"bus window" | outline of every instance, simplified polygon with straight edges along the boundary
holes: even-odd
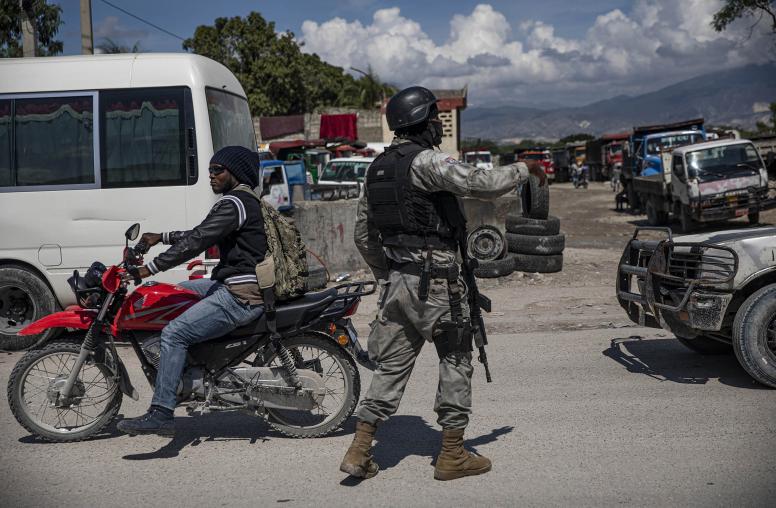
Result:
[[[222,91],[206,87],[206,95],[214,152],[226,146],[243,146],[256,152],[256,142],[253,124],[247,100],[241,97]]]
[[[7,185],[16,187],[91,184],[95,183],[93,115],[93,96],[64,96],[25,98],[15,99],[13,121],[15,145],[15,166],[10,173],[10,180]]]
[[[11,123],[11,100],[0,100],[0,187],[10,186],[12,181],[11,176],[11,134],[12,130]]]
[[[102,187],[137,187],[179,185],[186,185],[186,170],[184,150],[184,97],[183,88],[161,88],[157,89],[139,89],[101,92],[102,166]]]

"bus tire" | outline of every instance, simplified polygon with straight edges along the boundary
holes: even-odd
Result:
[[[42,343],[54,336],[56,330],[51,329],[40,334],[24,336],[17,335],[18,331],[35,321],[58,310],[58,304],[52,291],[44,280],[30,269],[14,265],[0,266],[0,349],[8,351],[17,351],[29,348],[37,344]]]

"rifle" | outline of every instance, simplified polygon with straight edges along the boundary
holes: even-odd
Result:
[[[481,310],[491,313],[491,300],[487,297],[479,293],[473,271],[477,265],[477,259],[469,259],[466,243],[466,230],[465,223],[457,228],[457,239],[462,258],[462,271],[465,282],[468,288],[468,300],[470,312],[470,319],[474,343],[478,350],[479,354],[478,359],[484,368],[487,382],[492,382],[485,346],[488,344],[484,321]]]

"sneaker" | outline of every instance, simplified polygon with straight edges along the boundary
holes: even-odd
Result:
[[[174,418],[172,412],[163,408],[159,408],[152,406],[147,413],[137,418],[125,419],[116,424],[118,430],[127,434],[134,435],[154,434],[166,437],[173,437],[175,433]]]

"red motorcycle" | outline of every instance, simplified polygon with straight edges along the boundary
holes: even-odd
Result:
[[[9,405],[17,421],[31,433],[46,440],[63,442],[82,440],[98,434],[115,417],[125,394],[138,401],[138,394],[117,351],[115,339],[130,343],[150,384],[154,385],[160,354],[160,332],[164,326],[199,300],[199,294],[173,285],[148,281],[130,293],[124,274],[128,268],[141,265],[147,245],[128,246],[139,235],[140,225],[135,223],[125,234],[124,261],[108,268],[96,261],[82,278],[76,270],[68,281],[80,304],[45,317],[21,330],[20,334],[37,334],[51,328],[68,329],[68,333],[25,354],[13,369],[8,384]],[[360,378],[355,360],[369,365],[365,354],[359,347],[349,317],[355,313],[362,296],[375,292],[375,282],[348,283],[277,305],[276,316],[277,335],[267,330],[267,315],[226,335],[191,347],[178,392],[178,404],[186,403],[189,413],[242,410],[264,417],[271,427],[290,437],[318,437],[332,432],[353,413],[360,394]]]

